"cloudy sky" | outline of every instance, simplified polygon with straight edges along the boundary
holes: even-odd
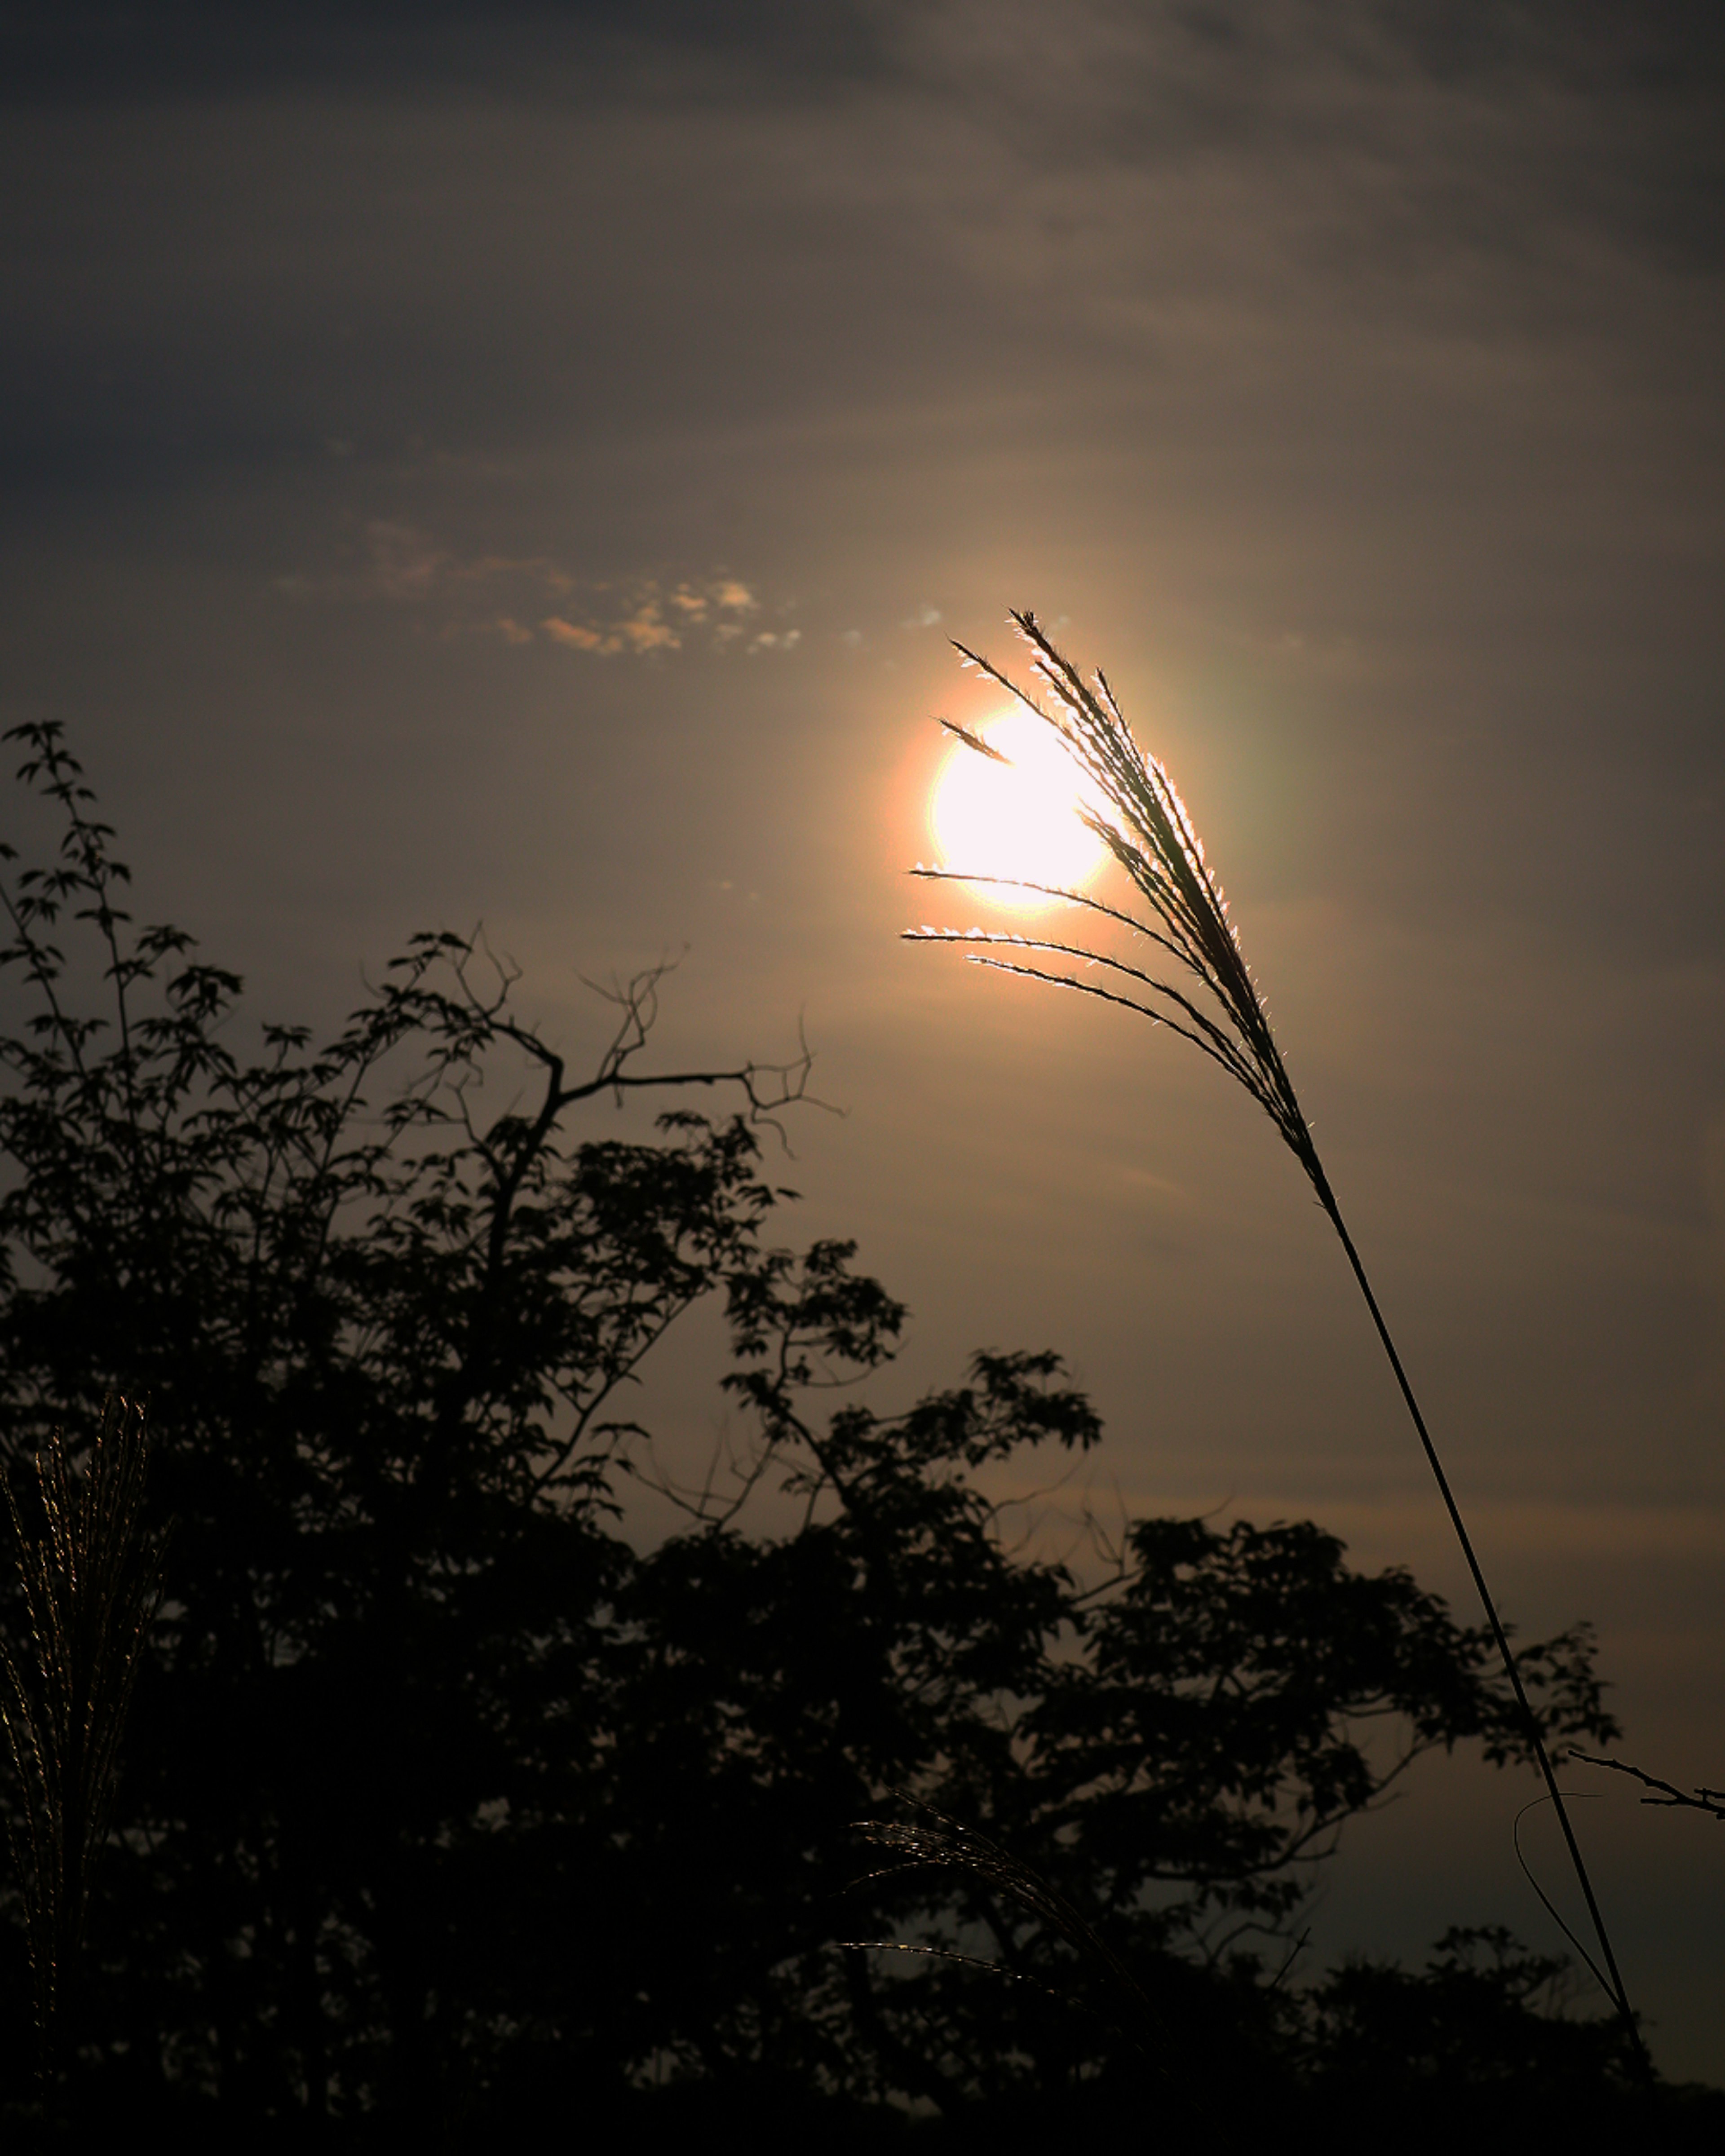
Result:
[[[935,852],[927,804],[949,752],[931,716],[986,724],[999,706],[955,665],[948,635],[1009,660],[1008,606],[1036,608],[1081,662],[1102,665],[1204,831],[1318,1137],[1510,1614],[1529,1630],[1596,1619],[1631,1756],[1681,1782],[1725,1778],[1725,726],[1722,726],[1722,37],[1702,7],[1477,0],[863,0],[125,8],[73,3],[0,20],[8,316],[0,379],[5,720],[64,718],[137,870],[140,911],[192,927],[275,1017],[334,1018],[413,928],[475,924],[524,966],[526,1004],[577,1055],[597,1047],[603,1014],[580,985],[682,953],[659,1037],[669,1058],[785,1055],[806,1025],[825,1099],[793,1127],[803,1235],[846,1234],[916,1315],[900,1390],[951,1378],[973,1346],[1055,1345],[1096,1394],[1111,1433],[1092,1479],[1047,1501],[1045,1533],[1091,1506],[1317,1517],[1373,1565],[1406,1560],[1465,1608],[1465,1582],[1338,1253],[1268,1124],[1166,1033],[898,942],[906,924],[1004,918],[901,874]],[[1725,2076],[1725,1837],[1609,1790],[1579,1807],[1626,1969],[1670,2071]],[[1417,1951],[1449,1922],[1504,1921],[1548,1942],[1509,1844],[1522,1789],[1459,1758],[1354,1837],[1319,1918],[1322,1950]],[[691,1457],[722,1432],[701,1336],[662,1374],[655,1408]]]

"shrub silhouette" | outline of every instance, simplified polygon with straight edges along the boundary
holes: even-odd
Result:
[[[0,1433],[15,1484],[50,1428],[85,1442],[113,1389],[152,1403],[151,1517],[177,1519],[92,1911],[80,2055],[89,2118],[170,2129],[181,2146],[475,2147],[570,2129],[681,2137],[726,2119],[891,2140],[911,2102],[971,2123],[1140,2087],[1061,1932],[955,1870],[875,1879],[847,1826],[910,1791],[1014,1850],[1123,1961],[1178,2046],[1291,2102],[1287,1992],[1269,1984],[1308,1879],[1345,1826],[1431,1748],[1476,1741],[1500,1762],[1527,1757],[1527,1730],[1484,1630],[1464,1626],[1404,1573],[1355,1573],[1337,1540],[1306,1524],[1139,1521],[1097,1577],[1021,1548],[978,1476],[1029,1450],[1088,1450],[1101,1427],[1052,1353],[988,1351],[959,1383],[889,1414],[852,1389],[891,1359],[906,1312],[839,1241],[793,1253],[770,1239],[785,1192],[763,1173],[757,1127],[803,1089],[808,1065],[655,1072],[645,1062],[658,976],[619,991],[616,1032],[586,1078],[512,1011],[510,977],[474,938],[421,937],[331,1042],[277,1025],[240,1052],[240,984],[173,928],[134,928],[121,903],[126,879],[61,737],[30,729],[24,774],[59,814],[60,851],[6,883],[13,938],[0,957],[23,1014],[0,1029]],[[634,1376],[680,1316],[706,1297],[726,1314],[729,1399],[747,1437],[733,1471],[683,1491],[624,1414]],[[1597,1744],[1615,1735],[1581,1629],[1522,1652],[1544,1727]],[[608,1096],[657,1086],[677,1103],[644,1142],[579,1134],[576,1119]],[[618,1514],[633,1475],[685,1503],[686,1524],[654,1548],[634,1547]],[[869,1934],[995,1961],[1029,1980],[1007,1986],[935,1956],[886,1964],[838,1943]],[[21,1937],[0,2068],[28,2087]],[[795,1498],[798,1523],[768,1532],[749,1509],[768,1490]],[[690,1089],[728,1089],[738,1115],[691,1113]]]

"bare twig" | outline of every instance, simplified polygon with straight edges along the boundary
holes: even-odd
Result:
[[[1629,1775],[1649,1789],[1659,1793],[1645,1796],[1639,1800],[1644,1804],[1665,1808],[1682,1808],[1697,1810],[1716,1820],[1725,1820],[1725,1791],[1713,1789],[1705,1785],[1697,1785],[1688,1793],[1631,1763],[1605,1757],[1592,1755],[1572,1747],[1568,1755],[1572,1760]]]

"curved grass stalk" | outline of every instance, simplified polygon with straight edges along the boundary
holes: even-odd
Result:
[[[1555,1814],[1601,1954],[1595,1976],[1627,2027],[1645,2071],[1651,2070],[1586,1865],[1513,1651],[1443,1464],[1316,1147],[1230,916],[1225,899],[1189,815],[1164,767],[1140,750],[1101,670],[1089,682],[1050,642],[1032,613],[1014,611],[1010,619],[1034,654],[1030,670],[1044,692],[1039,699],[968,646],[954,644],[963,660],[1051,727],[1112,816],[1082,808],[1077,812],[1130,880],[1153,918],[1145,921],[1070,890],[1020,880],[920,866],[911,872],[927,880],[964,881],[1043,892],[1128,928],[1175,962],[1214,1006],[1211,1014],[1184,988],[1076,942],[981,931],[910,930],[906,939],[986,947],[969,952],[970,962],[1086,993],[1137,1012],[1181,1034],[1224,1069],[1265,1111],[1307,1175],[1338,1238],[1387,1357],[1470,1572]],[[996,953],[1001,949],[1075,958],[1125,978],[1147,993],[1147,1000]],[[947,728],[970,747],[1005,761],[963,728]]]
[[[994,1841],[918,1799],[895,1792],[921,1816],[911,1825],[873,1820],[855,1823],[869,1840],[893,1852],[896,1861],[867,1874],[860,1886],[928,1868],[952,1869],[1018,1905],[1071,1948],[1080,1966],[1088,1964],[1101,1974],[1106,1986],[1127,2008],[1134,2028],[1117,2030],[1164,2077],[1168,2076],[1169,2038],[1154,2008],[1131,1971],[1067,1899],[1041,1876]],[[845,1941],[839,1944],[855,1950],[907,1953],[973,1967],[1025,1984],[1066,2005],[1077,2004],[1071,1994],[1011,1967],[941,1948],[922,1947],[893,1940]]]

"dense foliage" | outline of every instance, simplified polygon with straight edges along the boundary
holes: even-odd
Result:
[[[57,732],[27,731],[24,778],[60,815],[58,855],[8,873],[10,1023],[0,1028],[0,1435],[16,1482],[49,1426],[90,1430],[110,1388],[148,1394],[158,1445],[152,1503],[171,1526],[165,1598],[133,1708],[116,1834],[98,1883],[79,2027],[80,2102],[172,2120],[189,2141],[480,2148],[626,2117],[822,2114],[887,2133],[886,2105],[958,2122],[1152,2097],[1209,2120],[1314,2089],[1343,2057],[1403,2082],[1437,2070],[1395,2027],[1405,1989],[1463,1979],[1345,1974],[1302,2000],[1271,1980],[1312,1868],[1422,1752],[1471,1739],[1502,1763],[1523,1750],[1486,1641],[1400,1570],[1365,1577],[1317,1527],[1143,1519],[1093,1578],[1012,1546],[978,1473],[1029,1447],[1090,1448],[1100,1427],[1052,1354],[981,1353],[963,1383],[888,1415],[850,1389],[891,1358],[905,1313],[836,1242],[786,1250],[756,1135],[804,1070],[644,1071],[654,981],[634,983],[598,1068],[579,1081],[510,1004],[511,980],[474,940],[422,937],[332,1042],[270,1027],[251,1060],[233,1045],[240,986],[174,930],[133,927],[122,868]],[[654,1455],[624,1411],[629,1380],[680,1314],[711,1296],[729,1322],[728,1388],[754,1436],[739,1473],[685,1496],[686,1526],[651,1550],[631,1543],[619,1504]],[[919,1817],[917,1800],[990,1837],[1133,1972],[1129,2013],[1056,1922],[961,1866],[882,1864],[855,1823]],[[1584,1629],[1522,1655],[1551,1732],[1609,1735]],[[580,1133],[588,1104],[658,1086],[679,1101],[642,1142]],[[24,1948],[6,1945],[5,2061],[18,2103],[29,2088]],[[1482,2028],[1545,2027],[1501,1940],[1498,1988],[1466,1994]],[[1593,2027],[1563,2053],[1599,2091],[1619,2086],[1617,2040]],[[761,1532],[750,1499],[771,1487],[801,1501],[793,1530]],[[692,1089],[729,1088],[737,1113],[706,1117],[684,1106]]]

